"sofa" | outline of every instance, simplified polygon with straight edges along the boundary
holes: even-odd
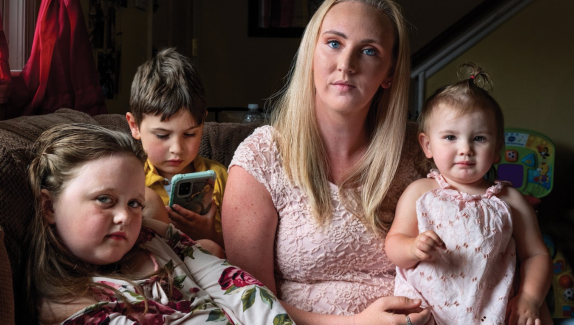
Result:
[[[53,113],[44,115],[20,117],[0,122],[0,323],[6,325],[23,324],[20,311],[25,306],[26,302],[22,296],[23,273],[19,266],[20,255],[27,253],[22,251],[22,244],[29,223],[33,215],[33,198],[27,183],[27,167],[31,160],[28,148],[44,130],[60,124],[75,123],[97,124],[111,129],[129,132],[129,128],[124,116],[119,114],[107,114],[91,116],[81,112],[68,109],[61,109]],[[218,161],[227,167],[232,159],[235,148],[253,131],[254,126],[250,124],[206,122],[199,152],[201,156]]]

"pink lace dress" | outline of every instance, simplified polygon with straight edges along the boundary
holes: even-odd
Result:
[[[416,205],[419,232],[434,230],[446,244],[446,251],[437,250],[433,261],[421,262],[416,267],[407,269],[397,268],[395,287],[395,294],[423,300],[423,305],[431,307],[437,324],[504,324],[505,311],[511,290],[516,261],[514,240],[512,236],[512,222],[510,210],[507,204],[495,196],[506,185],[500,181],[488,189],[484,195],[471,195],[454,190],[438,172],[433,170],[428,176],[436,179],[440,187],[424,194],[417,200]]]
[[[300,309],[318,313],[344,315],[359,313],[379,297],[392,295],[394,286],[395,267],[389,260],[384,251],[384,238],[377,237],[342,205],[337,186],[330,183],[330,190],[334,211],[331,222],[321,227],[312,218],[307,196],[298,188],[291,185],[284,173],[281,156],[273,139],[275,130],[271,127],[265,126],[258,129],[239,146],[230,165],[242,167],[264,185],[270,193],[279,218],[275,249],[275,271],[279,298]],[[406,146],[402,164],[398,171],[385,204],[385,217],[392,219],[399,195],[409,183],[422,176],[412,164],[418,145],[411,140]]]

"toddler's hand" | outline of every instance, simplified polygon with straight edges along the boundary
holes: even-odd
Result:
[[[509,301],[506,312],[506,316],[507,324],[512,325],[518,324],[521,325],[541,325],[541,321],[539,318],[539,314],[540,306],[538,306],[534,297],[527,295],[529,294],[520,293]]]
[[[211,207],[205,215],[201,215],[186,209],[176,204],[173,205],[173,209],[167,206],[166,208],[170,221],[179,229],[193,239],[212,239],[216,233],[214,224],[215,222],[215,216],[217,209],[217,205],[212,201]]]
[[[433,231],[429,230],[419,234],[415,239],[412,244],[411,249],[415,257],[421,261],[430,260],[432,251],[436,250],[436,248],[447,249],[444,243],[437,234]]]

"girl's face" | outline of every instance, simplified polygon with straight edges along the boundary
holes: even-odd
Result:
[[[359,112],[366,115],[373,96],[379,87],[388,88],[393,77],[389,75],[392,62],[393,40],[393,27],[390,19],[369,6],[359,2],[350,1],[340,3],[332,7],[326,15],[323,21],[315,49],[313,61],[313,74],[316,91],[316,105],[318,114],[330,114],[337,113],[346,116]]]
[[[63,185],[64,189],[58,197],[54,198],[48,190],[42,190],[42,195],[44,216],[50,224],[55,225],[58,236],[64,244],[75,256],[88,263],[96,265],[105,265],[119,261],[134,245],[137,239],[141,228],[145,183],[145,178],[142,163],[134,157],[124,154],[119,154],[98,159],[84,164],[75,171],[75,177]]]
[[[494,116],[491,112],[477,111],[461,115],[455,110],[444,104],[440,104],[433,111],[429,121],[427,132],[419,134],[419,140],[427,158],[433,158],[435,164],[441,173],[451,185],[460,190],[466,185],[481,184],[484,176],[492,165],[497,155],[496,148],[496,128]]]

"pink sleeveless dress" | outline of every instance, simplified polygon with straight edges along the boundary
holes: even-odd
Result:
[[[433,229],[446,244],[446,250],[437,250],[432,261],[420,262],[417,266],[407,269],[397,268],[397,275],[395,281],[395,295],[422,299],[424,307],[430,306],[437,324],[504,324],[505,313],[512,286],[516,261],[515,244],[512,234],[512,220],[509,206],[495,195],[507,184],[499,182],[487,189],[484,195],[471,195],[454,190],[438,172],[434,170],[427,176],[435,179],[440,187],[424,194],[417,200],[416,205],[419,233]]]

